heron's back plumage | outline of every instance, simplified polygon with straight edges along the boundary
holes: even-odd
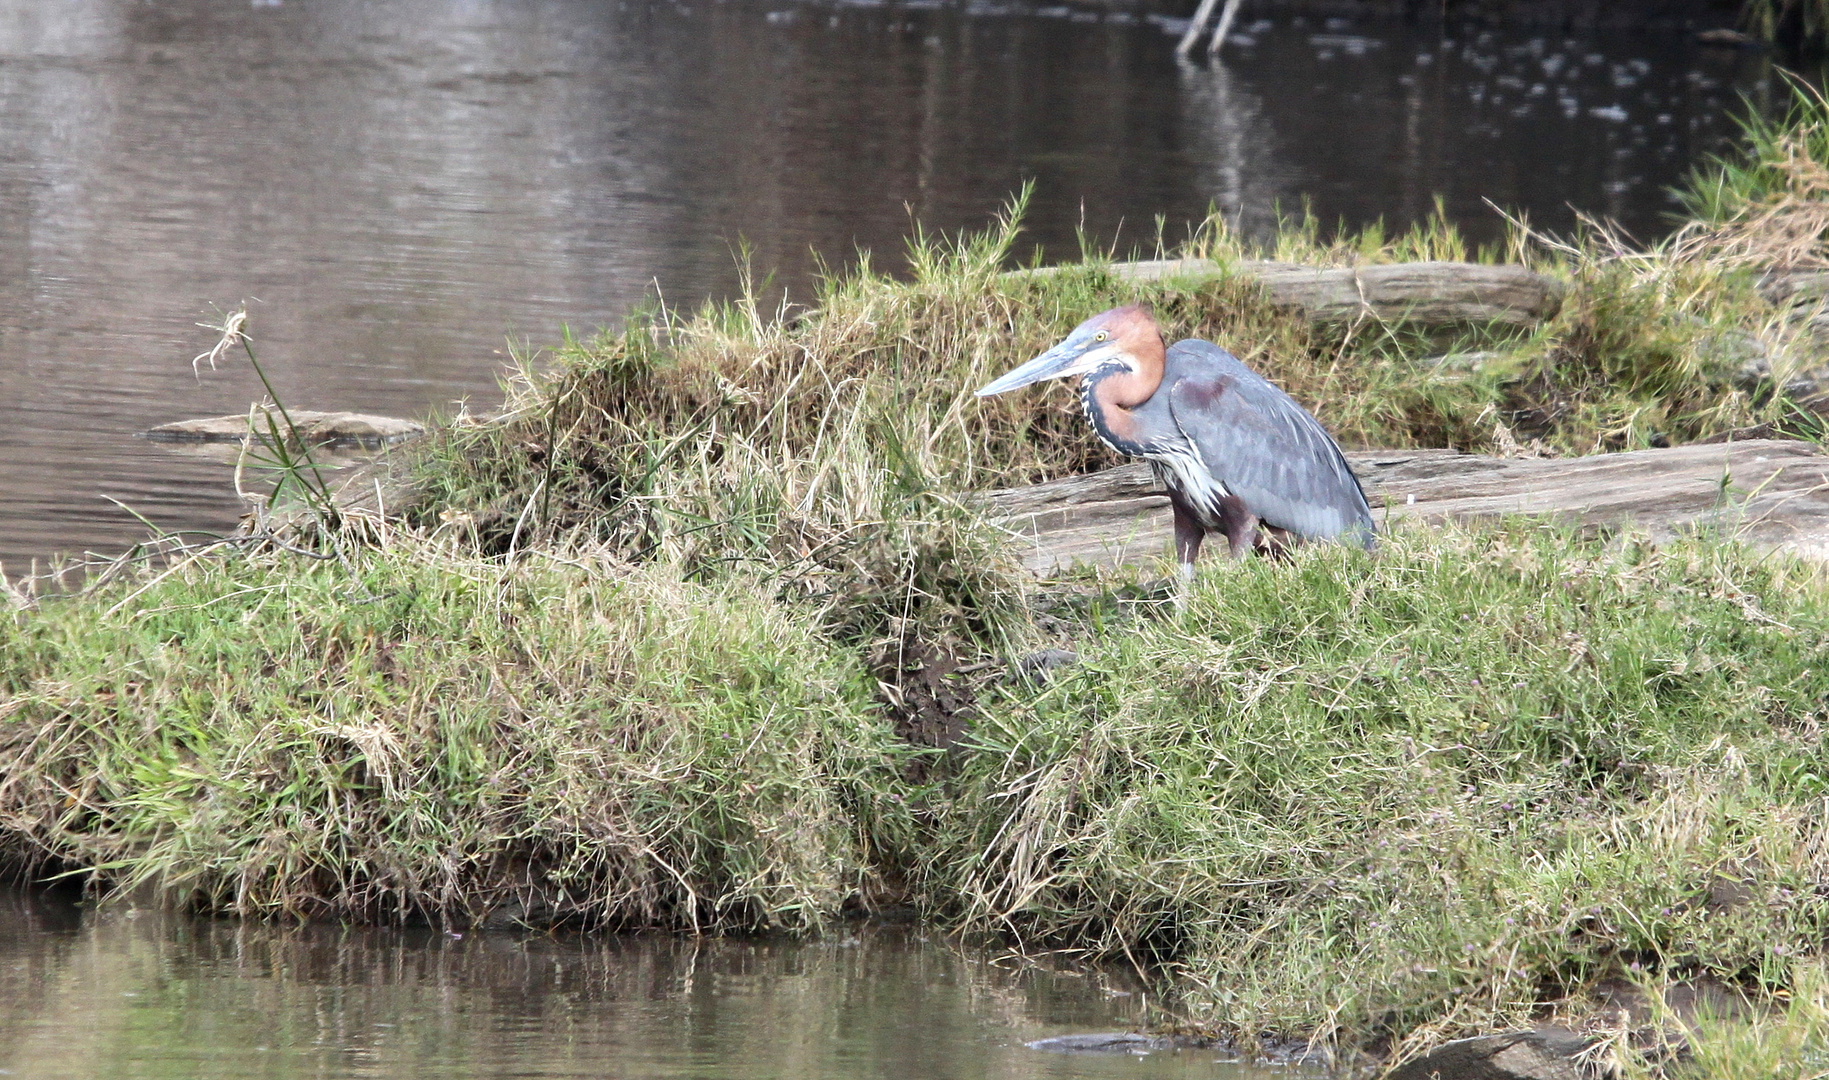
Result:
[[[1145,455],[1157,464],[1157,473],[1204,519],[1214,500],[1229,494],[1263,522],[1309,538],[1354,538],[1370,547],[1376,527],[1363,491],[1337,444],[1315,418],[1290,396],[1222,349],[1206,341],[1184,340],[1168,349],[1162,384],[1148,402],[1134,411],[1141,420],[1147,411],[1151,430],[1175,432],[1181,439],[1163,439]],[[1192,472],[1196,460],[1208,479]]]

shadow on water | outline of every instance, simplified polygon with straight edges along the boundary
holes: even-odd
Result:
[[[854,928],[820,942],[637,936],[563,936],[281,926],[191,919],[115,903],[97,910],[30,893],[0,893],[0,1067],[14,1077],[727,1077],[736,1078],[1205,1077],[1241,1080],[1268,1073],[1222,1062],[1215,1051],[1186,1050],[1145,1055],[1048,1055],[1022,1044],[1066,1031],[1120,1030],[1140,1022],[1148,1006],[1118,978],[1006,964],[900,927]]]
[[[210,343],[198,320],[251,296],[261,354],[289,405],[422,416],[462,398],[493,406],[508,336],[544,342],[613,321],[659,284],[676,305],[732,292],[739,241],[794,295],[805,296],[821,258],[843,263],[861,246],[895,267],[912,216],[934,229],[976,226],[1027,178],[1039,184],[1025,239],[1057,255],[1076,252],[1081,228],[1099,245],[1150,246],[1160,214],[1174,236],[1214,204],[1253,236],[1307,202],[1324,222],[1412,221],[1440,197],[1477,240],[1500,234],[1487,197],[1554,229],[1572,222],[1572,206],[1615,216],[1642,236],[1664,227],[1667,186],[1732,130],[1731,105],[1771,82],[1761,54],[1701,47],[1686,30],[1508,33],[1286,16],[1246,22],[1220,66],[1174,60],[1174,19],[1038,3],[526,0],[514,3],[216,0],[0,0],[0,370],[0,556],[13,570],[58,551],[118,551],[144,532],[108,495],[169,528],[225,529],[238,512],[221,469],[130,437],[160,422],[242,411],[261,391],[243,364],[193,375],[190,359]]]

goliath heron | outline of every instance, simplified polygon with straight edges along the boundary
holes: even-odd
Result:
[[[1139,304],[1110,310],[1085,321],[1056,346],[977,391],[980,398],[1003,393],[1049,378],[1080,375],[1082,407],[1101,440],[1123,454],[1147,459],[1173,506],[1176,548],[1183,574],[1189,576],[1207,531],[1224,534],[1234,559],[1252,550],[1261,539],[1272,548],[1294,540],[1343,538],[1370,548],[1376,529],[1363,491],[1336,443],[1317,420],[1288,395],[1221,348],[1202,340],[1184,340],[1167,349],[1153,316]]]

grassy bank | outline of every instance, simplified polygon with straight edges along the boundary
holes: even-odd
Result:
[[[863,890],[876,849],[906,846],[907,811],[892,800],[902,748],[875,719],[861,672],[786,609],[753,603],[736,585],[690,586],[669,575],[546,557],[513,567],[411,543],[363,553],[355,570],[260,557],[196,562],[115,612],[67,603],[10,628],[4,643],[7,695],[5,810],[13,855],[96,867],[127,886],[147,881],[207,909],[243,913],[472,920],[494,912],[526,919],[692,926],[816,923]]]
[[[499,561],[405,539],[354,556],[358,573],[277,554],[199,561],[116,610],[64,603],[9,622],[0,656],[8,675],[1,812],[10,854],[124,883],[151,882],[200,907],[246,913],[747,928],[816,926],[848,911],[904,903],[948,923],[1143,964],[1177,977],[1179,1016],[1203,1030],[1362,1042],[1422,1030],[1426,1039],[1585,1009],[1584,995],[1611,979],[1709,977],[1761,999],[1794,987],[1829,931],[1829,777],[1820,742],[1829,685],[1829,607],[1815,572],[1705,539],[1655,551],[1522,523],[1505,530],[1394,535],[1378,557],[1327,549],[1208,576],[1183,611],[1091,600],[1052,608],[1048,640],[1074,642],[1085,662],[1048,685],[1010,684],[991,671],[953,680],[973,732],[945,753],[899,739],[872,681],[870,650],[809,618],[805,598],[759,575],[700,585],[591,550]]]
[[[1348,443],[1574,454],[1698,439],[1759,425],[1808,431],[1815,422],[1783,386],[1818,357],[1808,327],[1758,294],[1751,246],[1711,258],[1698,230],[1657,251],[1627,250],[1598,229],[1562,244],[1520,232],[1508,253],[1568,282],[1562,313],[1535,330],[1318,327],[1269,305],[1246,278],[1125,281],[1097,253],[1053,275],[1006,273],[1021,207],[981,236],[915,239],[907,280],[859,268],[831,280],[813,308],[766,312],[745,301],[688,315],[660,310],[521,366],[501,417],[451,423],[415,464],[421,495],[402,522],[324,518],[285,547],[244,545],[124,573],[83,597],[21,597],[0,627],[0,855],[36,874],[71,873],[105,887],[149,886],[204,910],[346,918],[723,929],[816,928],[848,913],[907,906],[942,924],[1139,964],[1175,988],[1175,1016],[1202,1031],[1410,1049],[1468,1031],[1593,1012],[1609,984],[1706,979],[1773,1011],[1704,1039],[1699,1053],[1784,1062],[1813,1052],[1829,906],[1829,767],[1820,738],[1829,694],[1829,601],[1819,570],[1703,535],[1660,549],[1530,523],[1392,534],[1376,556],[1326,547],[1207,573],[1181,608],[1141,580],[1085,577],[1041,585],[1022,574],[966,493],[1105,465],[1067,387],[977,402],[970,391],[1103,307],[1143,299],[1175,333],[1218,340],[1291,389]],[[1293,222],[1269,254],[1321,264],[1467,256],[1449,227],[1333,240]],[[1014,657],[1070,644],[1082,662],[1046,683],[1012,677]],[[1190,249],[1228,264],[1254,252],[1211,224]],[[1743,205],[1706,224],[1718,240],[1755,219]],[[1749,350],[1765,356],[1773,374],[1746,376]]]
[[[1376,560],[1338,550],[1209,579],[1184,612],[1095,636],[1086,665],[1046,690],[995,694],[951,793],[937,890],[979,919],[1029,938],[1173,959],[1190,981],[1189,1018],[1231,1029],[1275,1020],[1290,1035],[1529,1023],[1550,1002],[1636,968],[1704,974],[1765,989],[1789,984],[1790,956],[1818,951],[1829,923],[1825,764],[1819,739],[1829,688],[1829,611],[1814,573],[1759,564],[1731,546],[1702,542],[1660,551],[1582,543],[1559,531],[1522,524],[1508,532],[1397,535]]]

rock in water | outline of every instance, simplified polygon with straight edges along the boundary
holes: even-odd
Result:
[[[1032,1041],[1025,1045],[1029,1048],[1046,1052],[1084,1054],[1117,1053],[1145,1054],[1157,1051],[1177,1049],[1181,1044],[1171,1037],[1126,1032],[1122,1033],[1099,1033],[1066,1035]]]
[[[1466,1038],[1449,1042],[1389,1073],[1386,1080],[1587,1080],[1595,1073],[1583,1065],[1578,1057],[1588,1041],[1572,1031],[1555,1027]]]
[[[360,413],[289,410],[293,441],[311,445],[379,449],[420,437],[425,431],[423,425],[404,419]],[[272,407],[261,407],[248,413],[181,421],[160,425],[140,434],[149,440],[194,443],[244,442],[250,437],[250,416],[253,420],[253,433],[264,439],[268,437],[273,425],[285,434],[286,418]]]

